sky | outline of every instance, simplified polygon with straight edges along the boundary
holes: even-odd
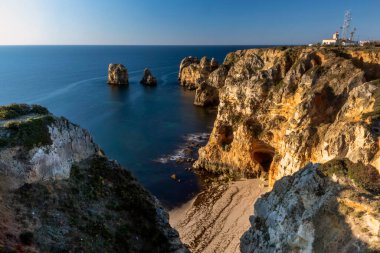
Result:
[[[351,24],[358,29],[359,40],[374,39],[380,39],[380,0],[321,0],[315,1],[303,0],[145,0],[0,0],[0,45],[280,45],[303,44],[317,42],[324,38],[330,38],[333,32],[338,31],[343,22],[344,10],[351,10],[353,19]]]

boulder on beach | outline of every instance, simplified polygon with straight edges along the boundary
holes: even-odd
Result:
[[[122,64],[109,64],[108,71],[108,82],[106,83],[113,85],[128,85],[129,81],[128,80],[128,71],[126,67]]]
[[[142,84],[150,86],[154,86],[157,85],[157,81],[156,79],[148,68],[145,68],[144,70],[144,74],[142,80],[139,82]]]

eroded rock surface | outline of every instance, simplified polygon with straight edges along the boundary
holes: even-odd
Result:
[[[313,252],[317,253],[332,252],[352,253],[357,252],[380,252],[380,177],[378,172],[375,168],[361,164],[355,164],[346,159],[341,160],[334,160],[322,165],[310,164],[293,175],[284,177],[276,182],[272,191],[264,195],[255,202],[254,215],[250,217],[251,227],[242,237],[240,247],[242,253],[282,253],[304,253]]]
[[[128,72],[126,67],[122,64],[109,64],[108,71],[108,84],[115,85],[128,85],[129,83],[128,76]]]
[[[278,179],[294,173],[309,162],[322,163],[335,158],[348,158],[354,162],[360,161],[380,169],[378,137],[380,133],[379,110],[380,74],[379,70],[380,54],[379,49],[338,49],[292,47],[288,48],[254,49],[234,52],[227,55],[223,64],[207,76],[207,84],[217,88],[219,100],[218,113],[211,136],[207,145],[199,150],[199,158],[194,167],[217,173],[227,173],[248,176],[264,176],[269,177],[270,186]],[[188,60],[184,62],[180,77],[186,82],[191,82],[200,76],[200,63],[192,63]],[[202,92],[209,92],[204,87],[197,97],[202,98]]]
[[[23,105],[9,105],[0,108],[0,252],[179,252],[189,252],[182,244],[176,231],[169,226],[167,213],[155,198],[139,185],[129,172],[116,163],[108,160],[86,131],[65,119],[53,116],[44,107]]]
[[[210,61],[208,58],[204,57],[199,60],[198,58],[189,56],[185,58],[181,61],[178,78],[181,85],[188,89],[193,90],[197,88],[197,82],[206,81],[211,73],[218,68],[218,63],[213,57]]]
[[[157,81],[155,77],[153,75],[149,69],[145,68],[144,71],[143,77],[141,81],[139,82],[142,84],[150,86],[154,86],[157,85]]]

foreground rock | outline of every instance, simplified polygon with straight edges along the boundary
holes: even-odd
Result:
[[[142,80],[139,82],[142,84],[150,86],[154,86],[157,85],[157,81],[155,77],[153,75],[149,69],[145,68],[144,70],[144,74]]]
[[[218,113],[211,136],[206,147],[200,149],[195,167],[215,173],[239,174],[245,176],[264,176],[269,178],[270,185],[284,176],[292,174],[310,161],[322,163],[337,157],[345,157],[354,162],[360,161],[380,169],[380,153],[378,139],[380,135],[379,107],[380,77],[380,49],[335,49],[292,47],[288,48],[256,49],[240,51],[228,54],[223,64],[207,76],[207,85],[217,88],[219,100]],[[180,77],[185,84],[190,83],[201,75],[200,64],[188,59],[183,62]],[[202,85],[195,101],[208,101],[201,95],[205,93],[213,94]]]
[[[266,194],[255,202],[255,214],[250,218],[251,228],[242,236],[240,248],[243,253],[268,253],[313,252],[317,253],[332,252],[352,253],[359,252],[380,252],[380,177],[378,172],[375,168],[361,164],[354,164],[347,159],[343,160],[334,160],[320,166],[310,164],[292,176],[285,177],[276,182],[272,191]]]
[[[0,252],[188,252],[179,240],[178,233],[169,226],[168,215],[155,198],[139,185],[129,172],[116,163],[108,160],[94,142],[88,132],[62,118],[53,117],[43,106],[12,105],[0,108]]]
[[[126,68],[123,64],[109,64],[108,71],[108,84],[115,85],[127,85],[129,84],[128,77],[128,72]]]

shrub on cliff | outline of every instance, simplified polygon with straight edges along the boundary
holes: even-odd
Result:
[[[26,226],[38,220],[39,226],[33,230],[34,242],[42,252],[156,252],[170,252],[169,248],[168,239],[158,226],[154,198],[150,196],[148,192],[140,186],[128,171],[123,169],[115,163],[109,161],[104,157],[95,156],[73,166],[69,179],[60,181],[44,182],[32,184],[26,184],[15,192],[13,200],[18,211],[17,218]]]
[[[369,165],[367,166],[361,163],[362,162],[356,163],[351,162],[349,159],[334,159],[320,166],[318,170],[325,176],[330,176],[330,177],[334,175],[338,177],[338,178],[347,177],[353,181],[357,186],[370,192],[376,194],[380,194],[380,176],[378,171],[373,167]]]
[[[18,145],[23,146],[29,149],[36,147],[47,145],[51,145],[52,142],[49,131],[48,126],[54,122],[54,118],[51,116],[45,116],[40,118],[34,118],[24,121],[15,121],[5,124],[5,128],[10,131],[9,137],[0,139],[0,146],[13,146]]]
[[[32,106],[25,104],[12,104],[4,106],[0,106],[0,119],[12,119],[30,114],[35,114],[44,115],[49,113],[49,111],[44,107],[37,105],[30,105]]]

